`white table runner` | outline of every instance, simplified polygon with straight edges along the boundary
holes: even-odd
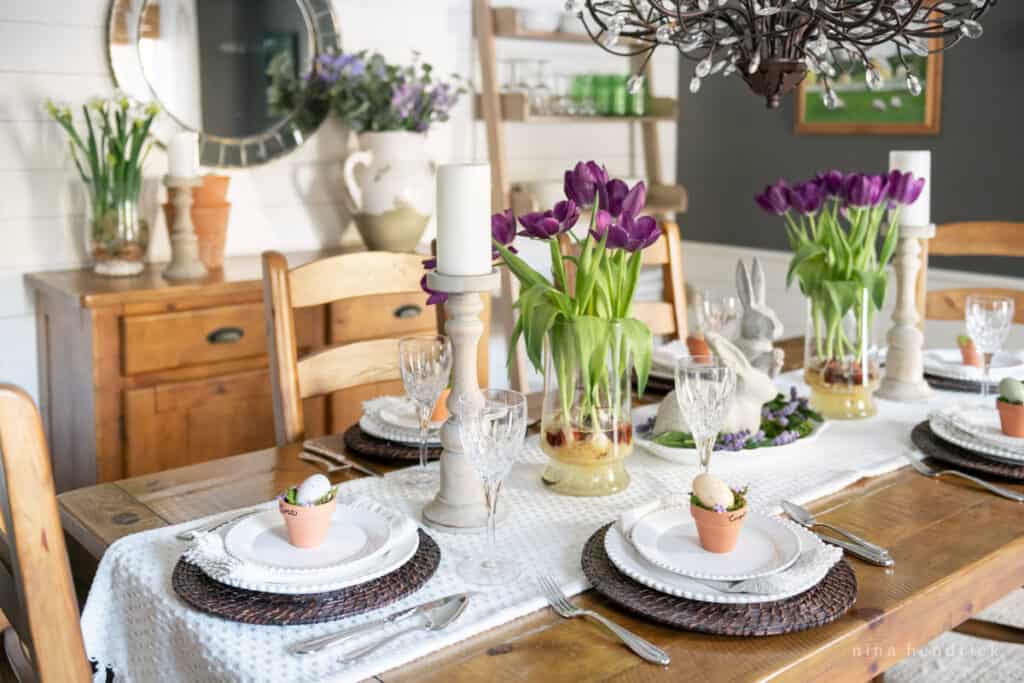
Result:
[[[105,667],[113,668],[119,681],[301,681],[356,681],[381,673],[546,606],[531,577],[539,571],[552,576],[570,596],[587,588],[579,561],[584,542],[598,527],[615,519],[621,511],[670,492],[687,491],[697,469],[657,459],[637,448],[626,464],[633,481],[625,492],[610,497],[589,499],[559,496],[545,489],[539,480],[545,458],[532,436],[521,463],[515,467],[501,495],[510,512],[508,522],[498,529],[498,542],[505,552],[521,561],[525,573],[516,583],[476,595],[463,615],[445,631],[411,635],[384,646],[371,657],[351,665],[341,665],[337,651],[296,658],[285,651],[288,644],[379,617],[403,607],[469,589],[455,573],[460,559],[482,556],[487,546],[484,536],[451,535],[428,529],[443,551],[437,574],[417,593],[383,610],[328,624],[283,627],[246,625],[208,616],[186,605],[172,590],[171,573],[186,544],[173,538],[180,530],[198,525],[202,521],[135,534],[114,543],[102,558],[81,619],[87,654],[99,664],[98,682]],[[866,420],[834,422],[817,441],[776,455],[760,457],[752,450],[743,461],[717,467],[713,456],[712,469],[732,485],[751,484],[751,504],[777,513],[783,497],[801,504],[836,492],[866,476],[877,476],[904,466],[912,426],[926,417],[929,409],[961,395],[941,394],[933,402],[908,404],[879,401],[879,416]],[[343,493],[368,496],[417,516],[427,497],[410,498],[411,491],[389,477],[367,478],[345,484]],[[778,379],[786,391],[796,376],[791,374]],[[808,388],[797,384],[802,395]]]

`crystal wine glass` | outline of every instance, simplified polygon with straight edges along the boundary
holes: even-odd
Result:
[[[981,398],[987,398],[990,379],[991,362],[995,353],[1000,350],[1008,335],[1014,316],[1015,305],[1013,299],[1001,296],[979,295],[968,295],[966,302],[965,315],[968,334],[983,356],[983,376],[981,384]]]
[[[525,396],[519,392],[501,389],[484,389],[459,396],[459,432],[464,453],[483,483],[488,513],[487,529],[488,539],[488,552],[483,561],[471,558],[460,565],[459,572],[463,579],[474,584],[486,586],[505,585],[519,575],[521,567],[515,560],[499,557],[495,540],[496,505],[501,486],[524,444],[527,421],[527,406]]]
[[[706,473],[709,468],[710,457],[729,403],[735,390],[736,377],[732,368],[726,366],[712,355],[686,355],[677,359],[675,370],[675,395],[681,414],[686,421],[698,449],[701,472]]]
[[[437,400],[449,382],[453,359],[452,345],[447,337],[439,335],[401,338],[399,342],[399,355],[401,375],[406,392],[415,401],[420,429],[419,464],[417,468],[410,468],[400,477],[403,483],[423,488],[434,485],[436,477],[427,467],[427,443],[430,418]]]
[[[717,296],[711,292],[705,290],[698,293],[697,299],[696,312],[698,326],[704,333],[711,332],[721,334],[728,339],[736,337],[736,325],[740,315],[740,303],[737,297],[729,295]]]

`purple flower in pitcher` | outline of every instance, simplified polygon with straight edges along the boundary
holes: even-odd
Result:
[[[579,209],[575,202],[571,200],[564,200],[557,203],[552,210],[525,214],[519,218],[519,223],[524,229],[518,234],[535,239],[547,240],[571,229],[577,222],[580,214]]]
[[[599,193],[599,188],[606,188],[609,182],[608,172],[593,160],[586,162],[578,162],[574,168],[565,172],[564,179],[564,190],[566,198],[574,202],[576,206],[586,208],[592,206]],[[600,198],[605,202],[609,201],[607,196]]]

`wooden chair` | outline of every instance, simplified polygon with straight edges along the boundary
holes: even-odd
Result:
[[[92,680],[91,669],[85,654],[77,606],[58,509],[49,455],[39,414],[31,399],[18,387],[0,384],[0,483],[3,489],[2,504],[5,533],[0,534],[0,605],[11,626],[4,631],[4,648],[19,681],[40,681],[44,683],[84,683]]]
[[[643,253],[643,263],[644,267],[661,266],[663,273],[663,301],[635,301],[633,305],[633,316],[646,323],[654,335],[682,340],[686,339],[688,329],[682,258],[678,224],[670,221],[658,221],[663,235]],[[560,246],[563,254],[571,254],[576,249],[570,238],[563,234],[560,238]],[[567,269],[571,269],[572,263],[567,263]]]
[[[398,337],[416,334],[433,334],[439,329],[444,311],[439,307],[435,315],[428,314],[419,282],[424,272],[421,255],[380,252],[349,253],[319,260],[289,270],[285,256],[276,252],[263,253],[264,304],[267,327],[276,439],[278,446],[304,439],[307,433],[303,406],[318,397],[327,397],[327,432],[340,433],[360,418],[362,401],[379,395],[403,393],[398,361]],[[294,319],[295,309],[326,305],[332,308],[324,347],[299,358]],[[482,387],[487,385],[487,349],[490,303],[485,296],[484,331],[478,350],[478,370]]]
[[[1024,325],[1024,291],[1011,289],[981,288],[946,289],[927,291],[927,268],[929,255],[958,256],[999,256],[1024,257],[1024,223],[998,222],[965,222],[937,226],[935,237],[930,240],[922,240],[922,266],[917,285],[917,303],[920,320],[964,320],[966,297],[971,294],[983,294],[1007,296],[1015,300],[1015,323]]]

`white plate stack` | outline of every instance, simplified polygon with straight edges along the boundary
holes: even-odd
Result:
[[[824,543],[813,534],[787,520],[753,511],[749,512],[741,530],[736,547],[729,553],[712,553],[701,548],[695,523],[686,504],[668,503],[644,514],[626,532],[621,522],[611,527],[605,537],[605,550],[613,565],[626,576],[654,590],[677,597],[709,603],[747,604],[779,601],[802,593],[819,584],[842,557],[842,550]]]
[[[420,432],[416,406],[412,399],[402,396],[385,396],[363,402],[363,413],[358,424],[364,433],[377,438],[402,444],[419,446],[420,440]],[[440,429],[443,423],[435,422],[429,426],[427,442],[428,446],[440,446]]]
[[[929,417],[929,426],[934,434],[941,439],[987,459],[1017,466],[1024,466],[1024,438],[1013,437],[1003,434],[1001,430],[999,416],[994,403],[988,405],[961,403],[950,405],[932,413]]]
[[[952,380],[972,382],[980,382],[985,377],[981,368],[963,364],[961,351],[955,349],[929,349],[924,352],[924,374]],[[1017,352],[1004,351],[994,354],[990,369],[990,381],[997,383],[1005,377],[1012,377],[1019,378],[1024,377],[1024,356]]]

